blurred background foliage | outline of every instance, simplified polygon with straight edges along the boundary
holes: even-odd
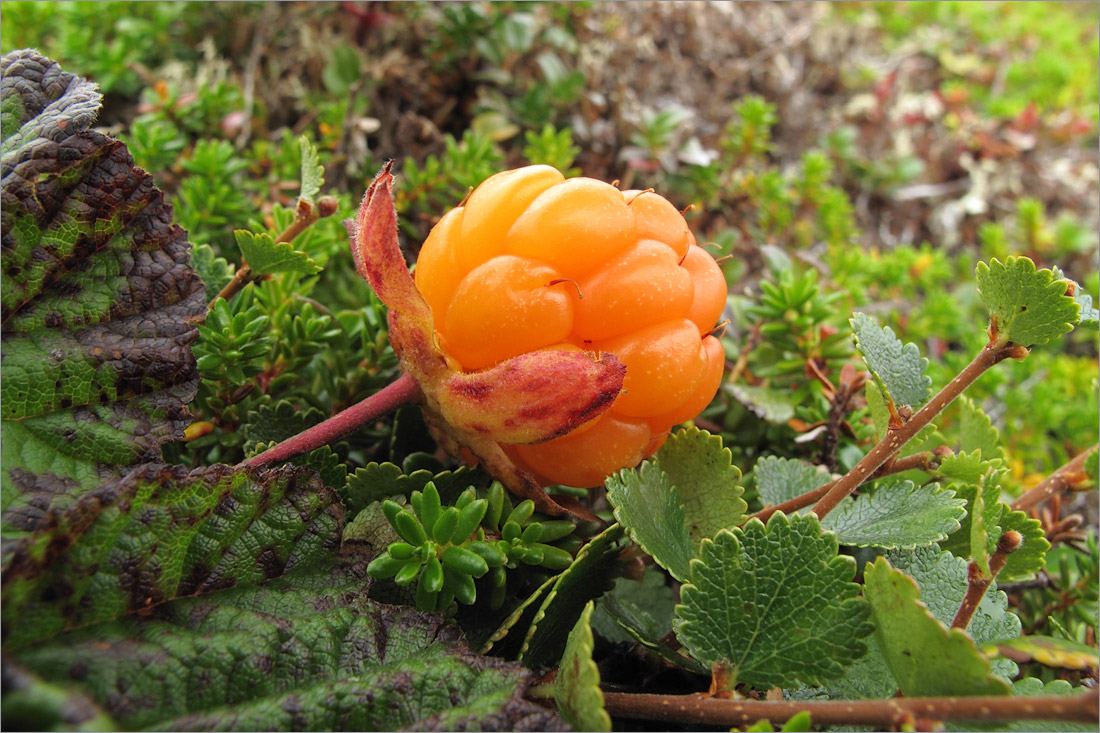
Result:
[[[862,395],[856,394],[838,421],[834,401],[844,365],[855,362],[847,321],[853,311],[866,311],[921,347],[937,390],[985,343],[986,316],[973,286],[978,260],[1022,253],[1042,267],[1059,267],[1097,301],[1100,44],[1097,3],[919,2],[756,3],[2,2],[1,50],[36,47],[71,71],[98,82],[106,96],[99,126],[120,138],[170,197],[195,247],[195,262],[212,298],[239,263],[233,229],[278,235],[291,222],[299,188],[301,135],[316,146],[338,214],[318,222],[294,242],[323,269],[316,275],[281,274],[251,286],[212,316],[196,349],[203,375],[193,440],[170,447],[168,459],[198,464],[238,460],[259,442],[279,439],[371,394],[397,374],[381,306],[354,271],[343,225],[374,173],[388,158],[397,160],[397,203],[409,262],[435,221],[484,178],[506,168],[538,162],[634,188],[655,188],[684,210],[699,240],[712,242],[730,283],[727,384],[698,422],[722,436],[746,471],[763,453],[799,457],[845,471],[865,452],[872,431]],[[1097,338],[1086,329],[986,376],[969,393],[1002,433],[1013,489],[1021,492],[1097,440]],[[375,460],[404,461],[436,450],[415,412],[406,411],[333,447],[351,467]],[[951,435],[951,412],[939,427]]]

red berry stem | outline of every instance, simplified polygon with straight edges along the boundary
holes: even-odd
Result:
[[[422,395],[420,387],[410,375],[403,374],[399,378],[371,396],[316,425],[239,464],[242,467],[254,467],[288,460],[339,440],[366,424],[404,405],[419,401]]]

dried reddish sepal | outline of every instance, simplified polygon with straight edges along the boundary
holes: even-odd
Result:
[[[422,408],[429,426],[442,447],[457,458],[468,452],[477,457],[483,468],[519,496],[532,499],[541,512],[557,516],[568,510],[549,497],[533,477],[514,465],[498,444],[531,444],[559,437],[606,412],[621,391],[626,368],[614,355],[575,351],[547,350],[523,354],[481,371],[466,373],[453,369],[434,341],[432,314],[415,284],[399,247],[396,213],[392,195],[391,163],[387,163],[368,188],[355,222],[347,222],[356,268],[389,309],[390,340],[404,371],[416,380],[424,394]]]

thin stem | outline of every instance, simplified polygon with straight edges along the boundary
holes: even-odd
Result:
[[[910,722],[918,717],[939,720],[1064,720],[1095,723],[1098,719],[1096,689],[1083,694],[1022,697],[983,696],[963,697],[911,697],[880,700],[794,701],[782,702],[722,699],[700,695],[665,695],[604,692],[605,709],[612,717],[732,727],[750,724],[762,719],[781,724],[802,711],[808,711],[815,726],[852,724],[869,725],[881,730],[900,729],[899,723]]]
[[[1012,510],[1027,512],[1055,495],[1060,494],[1075,487],[1082,480],[1084,461],[1092,451],[1099,449],[1097,444],[1079,454],[1026,493],[1015,500],[1011,505]]]
[[[1003,568],[1007,561],[1008,555],[1020,547],[1022,540],[1020,533],[1013,530],[1005,531],[998,542],[996,550],[989,561],[990,575],[986,577],[975,562],[971,561],[968,567],[968,590],[952,622],[951,627],[965,630],[994,579]]]
[[[746,521],[755,518],[764,523],[778,510],[788,514],[813,504],[827,494],[839,479],[827,483],[813,490],[776,505],[765,508],[747,517]],[[928,451],[899,459],[890,463],[882,465],[870,479],[917,469],[929,471],[938,460],[938,456],[932,452]]]
[[[336,441],[368,423],[404,405],[417,401],[423,395],[417,382],[407,374],[403,375],[373,395],[316,425],[243,462],[240,466],[251,467],[285,461]]]
[[[836,482],[812,510],[820,518],[824,517],[859,486],[874,475],[877,470],[893,456],[911,439],[988,369],[1006,358],[1022,358],[1027,355],[1026,349],[1012,345],[987,344],[970,363],[947,385],[923,407],[900,427],[889,429],[883,439],[871,449],[858,464]]]

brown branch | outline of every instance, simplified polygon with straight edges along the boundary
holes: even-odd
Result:
[[[839,479],[827,483],[811,491],[776,505],[765,508],[747,517],[746,521],[755,518],[764,523],[778,510],[788,514],[813,504],[827,494]],[[871,478],[877,478],[916,469],[928,471],[937,466],[942,456],[930,451],[926,451],[899,459],[881,466]]]
[[[1021,533],[1013,530],[1005,531],[998,542],[997,547],[989,562],[990,573],[988,577],[982,573],[976,562],[971,561],[968,566],[968,590],[952,622],[951,627],[965,630],[992,582],[1007,562],[1008,555],[1018,549],[1022,541]]]
[[[245,461],[240,466],[253,467],[287,460],[332,443],[366,424],[404,405],[418,401],[422,395],[419,385],[411,376],[403,375],[376,393],[349,408]]]
[[[1012,502],[1011,507],[1014,511],[1028,511],[1054,496],[1076,488],[1088,478],[1084,473],[1083,468],[1085,460],[1091,452],[1098,449],[1098,445],[1094,445],[1076,456],[1026,493]]]
[[[750,724],[763,719],[779,724],[804,711],[808,711],[815,726],[851,724],[872,726],[879,730],[900,729],[898,723],[909,722],[918,717],[940,720],[1063,720],[1096,723],[1097,719],[1098,690],[1092,689],[1085,693],[1068,695],[1005,697],[998,696],[899,698],[881,700],[787,701],[782,702],[723,699],[701,695],[665,695],[604,692],[605,709],[612,717],[732,727]]]
[[[927,425],[988,369],[1007,358],[1023,359],[1027,354],[1027,349],[1010,343],[1001,345],[994,341],[984,347],[972,361],[945,387],[905,423],[896,429],[889,429],[883,439],[870,450],[858,464],[836,482],[812,510],[820,518],[824,517],[859,486],[874,475],[876,471],[892,457],[923,428]]]

